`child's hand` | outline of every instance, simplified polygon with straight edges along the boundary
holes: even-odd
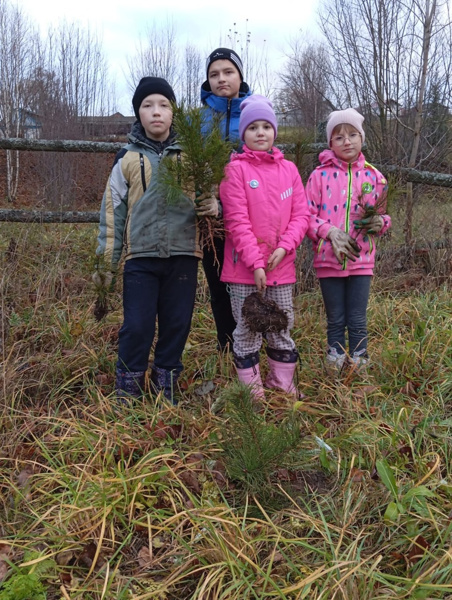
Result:
[[[202,217],[210,216],[213,217],[217,217],[219,212],[219,204],[217,199],[213,193],[207,194],[201,196],[196,199],[196,206],[195,208],[197,216]]]
[[[113,285],[116,274],[110,271],[103,271],[96,269],[92,276],[92,280],[97,290],[98,289],[103,289],[107,290]]]
[[[267,270],[270,271],[276,268],[286,255],[286,250],[282,248],[277,248],[271,255],[268,260],[268,266]]]
[[[259,268],[254,271],[254,277],[255,283],[259,292],[263,292],[266,288],[266,274],[264,269],[263,268]]]
[[[383,227],[384,223],[383,217],[380,215],[373,215],[373,216],[353,221],[356,229],[360,229],[364,230],[368,233],[379,233]]]
[[[331,242],[333,251],[338,261],[342,264],[345,258],[348,258],[354,262],[357,261],[355,257],[359,257],[360,248],[356,241],[347,233],[332,225],[328,232],[327,237]]]

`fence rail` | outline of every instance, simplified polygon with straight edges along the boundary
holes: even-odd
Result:
[[[75,152],[98,153],[116,153],[124,146],[124,142],[99,142],[80,140],[45,140],[37,139],[33,140],[20,138],[0,138],[0,150],[34,151],[43,152]],[[99,221],[99,212],[65,211],[40,211],[0,209],[0,221],[17,222],[71,223],[94,223]],[[452,188],[452,174],[437,173],[406,168],[393,165],[384,165],[375,163],[376,167],[386,174],[396,174],[403,180],[426,185]],[[317,153],[326,148],[325,144],[310,144],[303,147],[304,152]],[[296,144],[282,144],[277,146],[287,154],[294,153],[297,149]]]

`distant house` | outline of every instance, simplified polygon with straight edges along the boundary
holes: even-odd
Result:
[[[133,124],[136,120],[136,116],[124,116],[119,111],[109,116],[97,116],[79,117],[79,124],[81,125],[83,137],[92,138],[112,138],[125,137],[130,131]]]
[[[40,138],[42,127],[42,123],[39,116],[37,114],[25,109],[19,109],[18,113],[19,119],[19,124],[18,133],[16,134],[17,129],[14,124],[16,119],[13,117],[14,138],[16,136],[27,139],[36,139]],[[9,134],[7,135],[5,124],[0,121],[0,137],[4,138],[7,137],[11,137]]]
[[[287,109],[285,110],[275,111],[279,125],[283,127],[294,127],[299,126],[303,119],[302,111],[299,109]]]
[[[390,119],[394,118],[395,115],[402,116],[404,112],[402,105],[395,100],[390,98],[385,101],[385,105],[387,112],[387,118]],[[369,107],[363,107],[357,106],[356,110],[362,114],[366,114],[366,113],[369,108],[372,115],[380,117],[380,107],[379,102],[375,101],[370,103]]]

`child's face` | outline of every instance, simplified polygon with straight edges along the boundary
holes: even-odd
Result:
[[[356,128],[347,124],[341,124],[334,128],[331,136],[330,147],[338,158],[348,163],[352,163],[356,161],[362,149],[362,140],[361,135]]]
[[[241,83],[241,79],[239,71],[232,62],[226,59],[214,61],[209,67],[208,80],[212,91],[214,95],[230,99],[239,97],[239,92]]]
[[[257,120],[250,124],[245,131],[244,136],[244,141],[247,147],[252,150],[263,151],[268,151],[272,148],[275,137],[275,133],[271,124],[264,120]]]
[[[139,115],[141,123],[148,137],[153,140],[158,141],[164,141],[168,138],[173,116],[171,104],[169,100],[164,96],[160,94],[151,94],[144,99],[141,104],[139,110]]]

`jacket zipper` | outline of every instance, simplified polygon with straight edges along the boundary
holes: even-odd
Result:
[[[230,122],[232,105],[232,99],[228,99],[227,111],[226,116],[225,139],[225,141],[228,141],[229,139]]]
[[[353,182],[352,175],[351,163],[349,163],[348,168],[348,180],[347,203],[346,207],[345,226],[345,232],[349,234],[350,226],[350,212],[351,206],[352,186]],[[347,257],[345,257],[342,266],[342,270],[346,270],[347,266]]]
[[[144,158],[142,153],[140,152],[139,154],[140,160],[141,178],[143,190],[143,193],[147,192],[146,191],[147,186],[146,185],[145,173]]]

